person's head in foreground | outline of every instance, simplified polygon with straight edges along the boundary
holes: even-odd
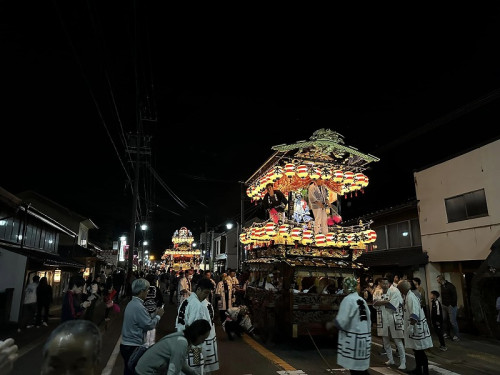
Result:
[[[41,371],[41,375],[92,375],[97,374],[97,367],[101,350],[102,340],[99,328],[92,322],[88,320],[70,320],[63,323],[54,329],[46,341],[42,350],[43,360]]]

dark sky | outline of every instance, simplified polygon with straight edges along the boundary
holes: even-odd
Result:
[[[157,121],[143,121],[144,133],[151,137],[151,166],[164,184],[153,178],[145,164],[141,172],[141,214],[150,211],[153,251],[168,248],[174,230],[185,225],[197,235],[204,228],[206,215],[209,227],[239,216],[240,186],[272,153],[271,146],[308,139],[316,129],[329,128],[344,135],[346,143],[382,159],[366,172],[371,182],[364,195],[353,199],[343,211],[344,218],[402,202],[414,196],[412,171],[500,135],[498,38],[499,32],[498,5],[491,4],[390,7],[316,8],[273,11],[269,9],[176,10],[160,2],[87,2],[1,2],[0,9],[2,152],[1,186],[14,193],[32,189],[91,219],[113,238],[130,229],[132,200],[126,172],[134,177],[122,140],[124,134],[137,131],[137,102],[148,103],[147,110]],[[165,185],[181,199],[182,205],[173,200]]]

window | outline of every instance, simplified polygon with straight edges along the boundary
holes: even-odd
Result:
[[[401,248],[417,246],[421,246],[421,237],[419,223],[417,218],[409,220],[373,228],[377,234],[377,238],[373,246],[373,250],[383,250]]]
[[[374,249],[379,250],[383,250],[387,249],[386,230],[386,226],[382,226],[380,227],[372,229],[376,232],[377,236],[375,243],[373,245]]]
[[[453,197],[445,199],[445,207],[449,223],[487,216],[488,212],[484,189],[480,189],[472,192],[470,192]]]

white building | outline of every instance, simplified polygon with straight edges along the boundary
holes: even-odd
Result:
[[[429,258],[426,273],[428,290],[440,290],[436,277],[440,273],[444,274],[446,279],[456,286],[458,297],[459,325],[473,324],[476,329],[484,329],[485,333],[493,334],[500,329],[491,322],[491,315],[495,314],[494,305],[496,297],[500,295],[500,268],[498,252],[493,245],[500,237],[500,139],[414,173],[415,186],[418,203],[422,248]]]

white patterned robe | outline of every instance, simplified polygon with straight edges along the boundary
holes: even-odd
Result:
[[[405,298],[404,309],[404,315],[405,347],[416,350],[424,350],[433,347],[433,344],[428,324],[423,310],[421,306],[419,298],[410,290],[409,290]],[[417,320],[413,328],[410,328],[410,318]]]
[[[393,338],[404,338],[403,305],[403,299],[401,294],[398,289],[392,287],[387,290],[386,294],[382,294],[380,299],[389,301],[391,303],[374,307],[377,311],[377,336],[390,336]],[[374,297],[374,303],[376,300]]]
[[[177,316],[176,323],[176,327],[177,331],[184,330],[185,326],[190,324],[194,321],[200,319],[204,319],[210,322],[211,326],[211,331],[205,342],[201,344],[201,348],[193,347],[189,350],[187,361],[188,365],[195,370],[198,374],[202,375],[206,372],[214,371],[219,369],[219,365],[216,336],[214,322],[214,312],[213,307],[206,299],[200,302],[197,295],[193,293],[180,305]]]
[[[371,326],[370,311],[366,302],[356,291],[344,297],[342,301],[335,319],[335,324],[339,330],[338,336],[337,357],[337,364],[347,369],[360,371],[369,369],[370,363],[371,337]],[[364,320],[360,320],[363,316]]]

